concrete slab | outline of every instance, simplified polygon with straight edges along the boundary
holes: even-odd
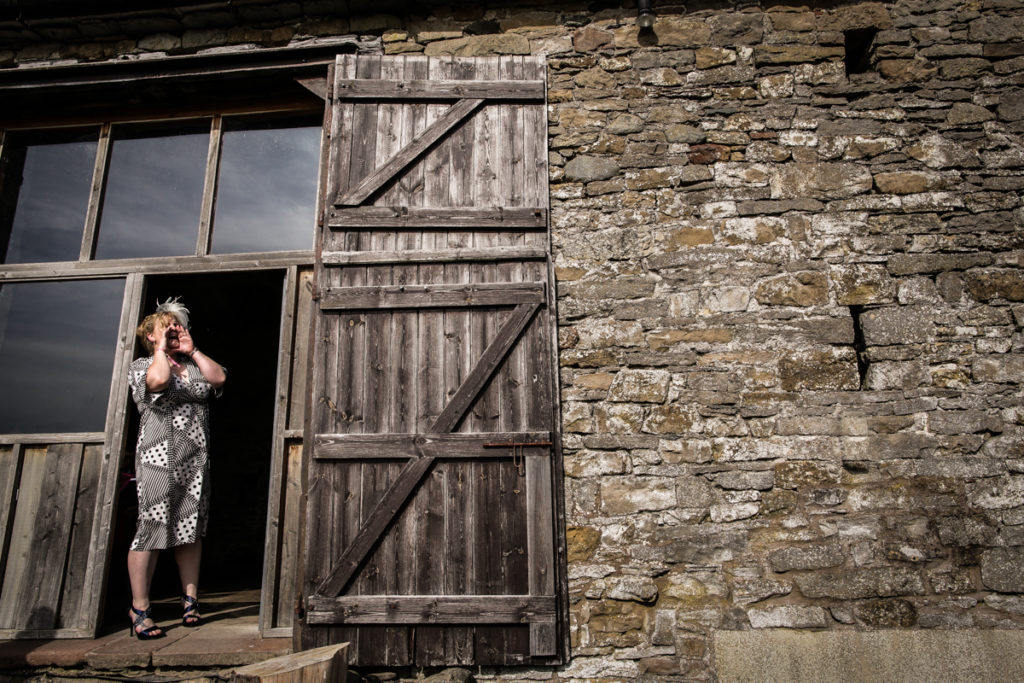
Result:
[[[1024,680],[1024,631],[967,629],[963,630],[905,630],[806,632],[790,629],[766,629],[754,631],[717,631],[714,635],[716,673],[719,683],[791,683],[795,681],[813,681],[817,683],[934,683],[976,683],[1018,683]]]

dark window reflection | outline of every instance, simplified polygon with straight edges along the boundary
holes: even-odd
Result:
[[[320,127],[316,125],[297,125],[293,122],[262,123],[257,126],[250,123],[226,120],[223,134],[213,237],[213,252],[220,253],[290,250],[308,250],[312,248],[320,138]]]
[[[80,252],[97,147],[98,129],[87,131],[61,132],[20,140],[16,138],[8,144],[5,153],[7,168],[4,181],[3,201],[14,207],[13,215],[0,219],[0,241],[7,232],[5,263],[21,263],[78,260]]]
[[[147,128],[115,127],[95,255],[97,259],[189,255],[195,253],[200,217],[209,135],[209,122],[205,120],[186,130],[176,123],[174,133]]]
[[[0,291],[0,433],[48,433],[104,430],[123,294],[124,280],[110,280],[4,284]]]

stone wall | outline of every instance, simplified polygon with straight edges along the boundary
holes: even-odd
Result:
[[[350,32],[390,53],[548,55],[552,226],[558,282],[572,654],[559,679],[669,680],[714,679],[713,634],[721,630],[1021,629],[1024,625],[1024,214],[1024,3],[1011,0],[903,0],[896,2],[771,3],[723,2],[660,3],[654,31],[638,32],[633,7],[593,10],[584,3],[495,3],[375,16],[338,12],[334,2],[210,4],[204,11],[138,15],[101,37],[51,30],[0,25],[0,66],[20,66],[63,57],[83,60],[303,43]],[[519,671],[502,676],[546,678],[556,673]]]

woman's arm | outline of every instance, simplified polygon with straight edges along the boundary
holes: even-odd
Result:
[[[166,347],[167,343],[166,333],[168,328],[158,325],[154,332],[154,342],[153,361],[147,371],[146,376],[146,385],[149,392],[158,393],[166,390],[170,383],[171,373],[170,361]]]

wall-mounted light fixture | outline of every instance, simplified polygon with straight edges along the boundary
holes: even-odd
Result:
[[[654,26],[655,20],[655,13],[653,7],[653,0],[638,0],[638,11],[637,24],[640,29],[650,29]]]

